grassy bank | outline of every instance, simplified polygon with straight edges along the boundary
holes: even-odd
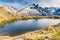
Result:
[[[22,20],[35,19],[47,19],[45,18],[54,19],[60,19],[60,16],[31,16],[24,14],[19,14],[12,12],[14,13],[9,12],[5,9],[2,7],[0,7],[0,28],[5,27],[3,26],[7,23],[10,23],[15,21]]]
[[[46,40],[44,39],[53,40],[60,40],[60,24],[56,25],[50,26],[49,27],[41,29],[42,30],[38,30],[26,33],[19,36],[19,35],[15,37],[12,38],[15,40],[19,39],[28,40]]]
[[[40,30],[38,30],[30,32],[25,33],[21,35],[10,37],[12,36],[0,36],[0,40],[46,40],[44,39],[53,40],[60,40],[60,24],[55,25],[49,26]]]

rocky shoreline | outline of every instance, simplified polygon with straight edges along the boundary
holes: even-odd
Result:
[[[59,24],[47,27],[48,28],[44,28],[40,30],[29,32],[22,35],[20,35],[21,38],[29,40],[46,40],[44,39],[51,40],[60,40],[60,22]],[[15,38],[19,38],[20,37],[18,36]]]
[[[30,32],[20,35],[12,37],[8,36],[0,36],[0,40],[47,40],[45,39],[50,40],[60,40],[60,23],[56,25],[48,26],[47,28],[43,28],[43,29]]]

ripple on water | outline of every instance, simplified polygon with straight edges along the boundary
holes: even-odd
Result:
[[[0,28],[0,35],[15,35],[26,32],[36,30],[43,29],[41,28],[48,27],[50,25],[55,25],[59,23],[60,23],[60,19],[39,19],[37,20],[23,20],[11,23],[6,24],[4,27],[5,28]]]

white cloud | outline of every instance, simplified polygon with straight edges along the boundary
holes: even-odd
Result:
[[[43,7],[47,6],[51,7],[49,6],[54,7],[60,7],[60,0],[40,0],[42,1],[38,4]]]
[[[23,8],[23,5],[19,3],[13,2],[15,3],[10,3],[2,2],[4,3],[0,3],[0,7],[2,5],[11,5],[16,8],[19,9]]]
[[[60,0],[23,0],[29,2],[29,4],[34,3],[35,2],[36,3],[40,3],[38,4],[42,7],[48,6],[49,8],[50,6],[53,7],[53,6],[56,7],[60,7]],[[21,8],[26,6],[25,4],[25,6],[21,4],[16,2],[10,3],[2,2],[4,3],[0,3],[0,5],[3,4],[9,4],[15,6],[17,8]],[[28,4],[27,3],[27,5],[28,5]]]
[[[18,3],[13,3],[9,4],[12,5],[14,7],[20,9],[18,8],[23,8],[23,5]]]

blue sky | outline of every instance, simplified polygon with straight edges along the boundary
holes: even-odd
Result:
[[[25,7],[27,5],[31,3],[37,2],[38,0],[0,0],[0,5],[2,5],[2,4],[10,4],[10,5],[16,6],[18,8],[18,7]],[[40,1],[40,0],[39,0]]]
[[[0,5],[4,4],[8,4],[18,7],[24,7],[29,4],[32,3],[37,3],[41,6],[43,7],[46,6],[53,6],[60,7],[60,0],[0,0]]]
[[[28,3],[27,1],[23,0],[0,0],[1,3],[5,2],[6,3],[18,3],[24,5]]]
[[[38,0],[0,0],[0,3],[18,3],[22,5],[26,5],[30,3],[32,3]]]

